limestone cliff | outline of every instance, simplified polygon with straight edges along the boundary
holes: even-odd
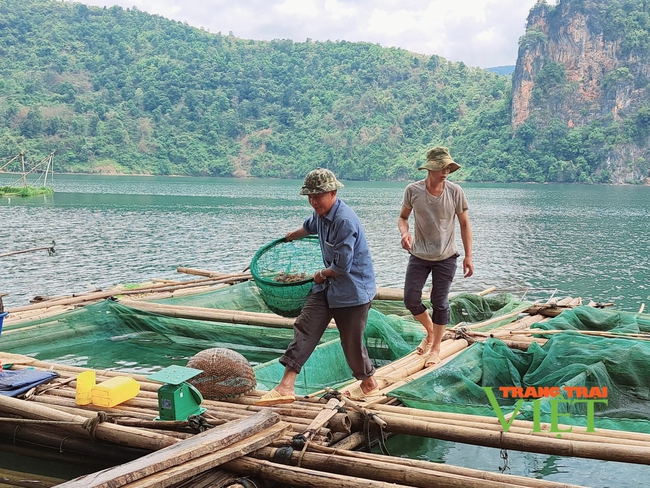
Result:
[[[614,183],[643,181],[648,179],[650,156],[648,145],[650,133],[643,126],[650,118],[644,116],[649,97],[650,58],[643,42],[650,34],[642,21],[632,25],[621,20],[629,17],[631,8],[640,9],[647,19],[646,1],[626,2],[627,6],[618,0],[561,0],[554,6],[540,0],[529,13],[526,34],[520,39],[519,54],[513,78],[513,91],[511,125],[516,132],[526,121],[538,130],[546,129],[551,122],[559,120],[569,130],[596,125],[609,128],[632,127],[635,132],[617,140],[597,141],[602,159],[597,171],[608,170]],[[643,40],[635,42],[635,36]],[[631,33],[633,27],[637,32]]]

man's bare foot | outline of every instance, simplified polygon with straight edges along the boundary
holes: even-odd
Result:
[[[367,394],[376,389],[379,387],[379,383],[377,381],[373,376],[370,377],[365,379],[361,381],[360,386],[364,394]]]
[[[295,391],[291,388],[281,387],[283,386],[279,385],[274,389],[281,395],[286,396],[295,396]]]

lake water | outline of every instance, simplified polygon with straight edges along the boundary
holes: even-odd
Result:
[[[56,244],[55,256],[39,251],[0,258],[0,293],[7,308],[25,305],[35,296],[56,296],[85,292],[122,283],[139,283],[154,278],[183,279],[176,270],[179,266],[224,272],[244,271],[257,248],[299,226],[311,210],[305,197],[298,194],[302,181],[243,179],[57,175],[54,182],[56,194],[44,197],[0,199],[0,254]],[[478,291],[494,286],[531,300],[571,296],[602,302],[614,302],[617,309],[636,311],[650,300],[650,187],[550,185],[491,185],[465,184],[473,230],[475,276],[464,280],[459,271],[451,292]],[[364,223],[380,286],[402,287],[407,255],[401,248],[396,224],[405,183],[346,182],[339,196],[354,208]],[[510,452],[507,473],[602,488],[643,486],[650,475],[649,467]],[[425,439],[400,437],[389,442],[390,452],[496,472],[504,463],[498,450]],[[0,174],[0,186],[10,179]]]
[[[233,273],[246,269],[257,248],[301,225],[310,210],[305,197],[298,194],[301,181],[245,179],[61,175],[55,178],[55,195],[27,198],[0,198],[0,254],[57,243],[54,257],[40,251],[1,258],[0,293],[8,293],[3,302],[9,308],[26,304],[35,296],[55,296],[83,292],[127,282],[136,283],[155,278],[179,279],[178,266]],[[491,287],[545,300],[552,296],[570,296],[615,303],[617,308],[634,311],[650,299],[649,265],[650,261],[650,187],[623,186],[527,185],[465,185],[474,237],[474,276],[464,280],[459,271],[451,292],[478,291]],[[355,209],[364,224],[380,286],[402,287],[407,255],[401,248],[396,224],[405,183],[346,182],[338,195]]]

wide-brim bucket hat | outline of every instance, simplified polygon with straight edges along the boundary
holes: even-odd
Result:
[[[321,168],[316,168],[308,173],[305,178],[303,185],[300,191],[300,195],[308,195],[325,193],[342,188],[344,185],[339,181],[337,179],[333,172],[327,169]]]
[[[422,170],[440,171],[450,166],[450,173],[457,171],[461,166],[451,158],[448,148],[439,146],[430,149],[427,153],[427,161],[417,169]]]

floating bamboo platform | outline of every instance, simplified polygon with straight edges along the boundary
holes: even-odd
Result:
[[[541,432],[535,432],[533,422],[514,419],[506,433],[497,418],[405,408],[397,399],[387,396],[391,391],[445,365],[473,343],[495,337],[520,350],[545,341],[531,326],[581,304],[581,299],[553,300],[497,319],[510,322],[487,332],[477,332],[498,320],[453,327],[446,332],[441,349],[441,363],[425,368],[425,357],[414,352],[378,369],[376,374],[381,386],[378,394],[358,403],[329,388],[311,395],[298,397],[292,404],[263,407],[253,405],[264,392],[256,390],[228,401],[202,400],[205,412],[182,421],[153,420],[158,416],[158,389],[162,386],[142,375],[128,374],[140,384],[138,396],[110,408],[75,403],[77,375],[89,369],[41,361],[30,357],[0,352],[0,362],[11,370],[32,369],[57,372],[57,378],[31,389],[19,399],[0,396],[0,436],[18,452],[26,452],[26,446],[37,444],[45,451],[70,460],[93,459],[104,461],[105,469],[67,481],[43,478],[38,485],[70,488],[221,487],[237,488],[248,485],[240,480],[244,477],[297,487],[477,487],[569,487],[573,485],[360,451],[383,442],[390,435],[403,434],[496,448],[637,464],[650,464],[650,435],[601,429],[594,433],[575,426],[560,439],[543,423]],[[189,281],[160,280],[129,290],[116,289],[41,301],[11,310],[4,331],[9,341],[12,325],[116,296],[130,306],[170,316],[290,328],[294,321],[270,314],[151,304],[140,299],[210,290],[251,279],[248,273],[226,275],[179,267],[179,272],[203,277]],[[126,374],[122,372],[94,370],[98,382]],[[382,299],[402,300],[400,290],[381,289]]]

